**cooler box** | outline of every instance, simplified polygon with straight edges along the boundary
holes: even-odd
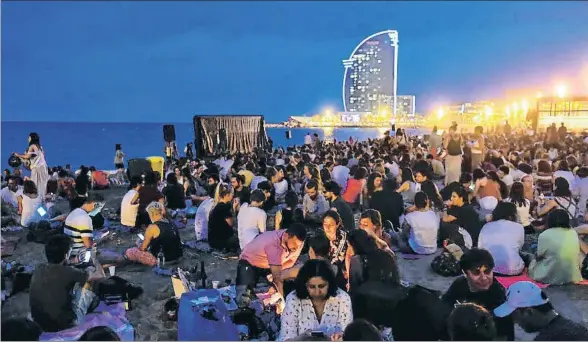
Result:
[[[148,159],[135,158],[137,159],[132,159],[128,160],[128,165],[127,170],[129,177],[132,177],[136,175],[140,176],[145,173],[152,171],[151,164]]]
[[[183,293],[180,300],[178,312],[178,341],[240,341],[239,333],[236,326],[232,322],[230,315],[222,299],[219,291],[215,289],[203,289]]]
[[[150,162],[152,170],[155,172],[159,172],[161,180],[163,181],[164,179],[164,165],[165,161],[163,157],[157,156],[153,156],[145,158]]]

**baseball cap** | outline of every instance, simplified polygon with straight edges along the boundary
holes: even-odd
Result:
[[[506,317],[519,308],[535,307],[546,303],[550,300],[542,297],[542,291],[535,283],[528,281],[519,281],[510,286],[506,295],[507,297],[506,302],[501,305],[494,310],[494,314],[498,317]]]

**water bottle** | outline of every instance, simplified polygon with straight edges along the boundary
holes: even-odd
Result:
[[[165,257],[162,251],[159,251],[158,255],[157,256],[157,262],[158,268],[160,268],[164,267],[165,263]]]

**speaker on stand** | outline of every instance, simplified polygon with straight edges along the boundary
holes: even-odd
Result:
[[[163,130],[164,140],[167,142],[172,142],[176,140],[175,127],[174,125],[165,125],[163,126]]]
[[[291,130],[287,130],[285,133],[286,139],[290,139],[292,138],[292,134]]]

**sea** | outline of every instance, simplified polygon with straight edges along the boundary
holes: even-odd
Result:
[[[12,152],[24,153],[28,145],[27,139],[30,132],[35,132],[39,134],[49,167],[70,164],[72,169],[76,169],[81,165],[94,166],[98,169],[109,170],[114,169],[115,144],[121,144],[127,160],[134,158],[142,158],[150,156],[162,156],[164,144],[163,135],[163,123],[110,123],[54,122],[9,122],[1,121],[1,169],[9,168],[8,159]],[[383,136],[386,128],[276,128],[266,128],[267,134],[274,142],[274,146],[302,145],[306,133],[317,133],[323,139],[348,140],[350,136],[354,139],[364,140]],[[192,123],[175,123],[176,140],[181,156],[186,143],[194,141],[194,127]],[[420,129],[407,129],[407,134],[422,134]],[[287,130],[291,130],[291,139],[287,139],[286,134]]]

